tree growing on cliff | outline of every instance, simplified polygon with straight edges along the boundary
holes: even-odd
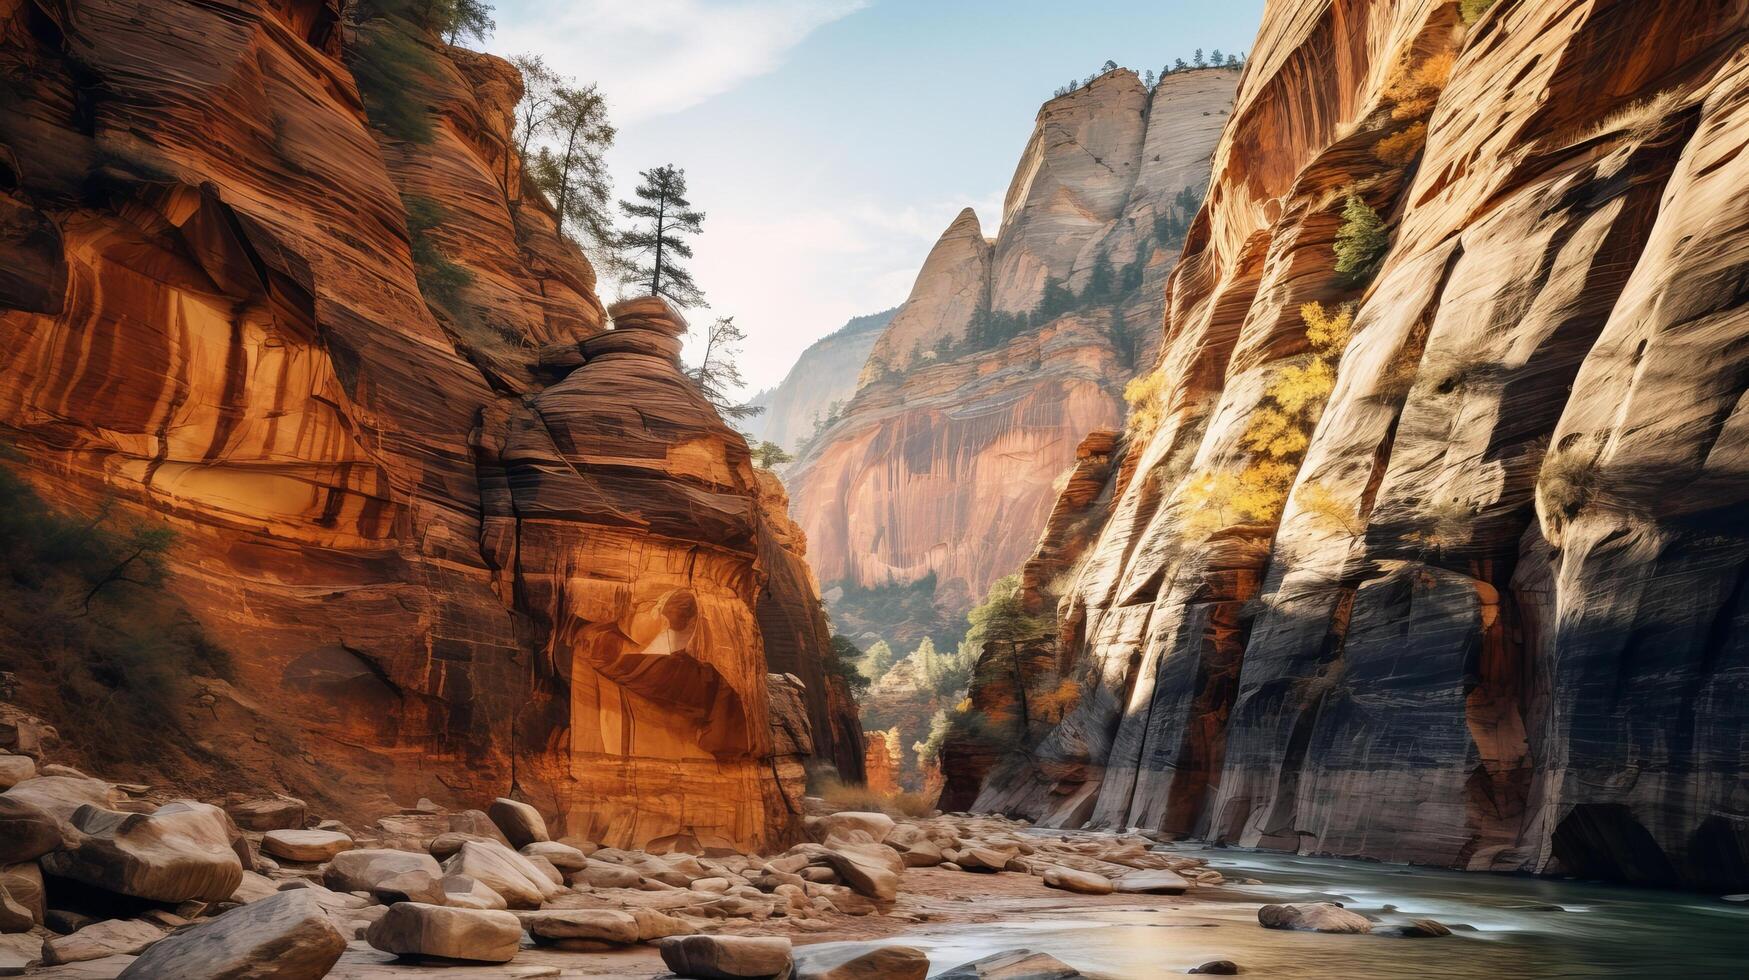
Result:
[[[426,28],[443,37],[446,43],[453,46],[469,38],[483,42],[496,27],[491,15],[494,7],[479,0],[419,0],[423,9]]]
[[[1009,575],[992,584],[983,603],[969,612],[967,641],[984,651],[981,663],[995,676],[1001,676],[1012,684],[1018,713],[1015,722],[1023,739],[1030,735],[1034,719],[1028,688],[1029,679],[1025,675],[1024,645],[1044,637],[1050,624],[1025,612],[1021,600],[1019,575]]]
[[[579,88],[561,85],[554,86],[545,126],[550,130],[554,145],[541,147],[531,166],[532,181],[547,195],[559,219],[561,229],[585,248],[598,263],[611,266],[615,238],[610,211],[611,183],[603,155],[612,144],[618,131],[608,121],[605,100],[593,84]],[[531,124],[538,120],[531,114]]]
[[[1357,194],[1351,192],[1348,196],[1340,228],[1335,239],[1336,271],[1356,281],[1363,281],[1371,277],[1384,257],[1389,245],[1389,235],[1379,214]]]
[[[896,658],[889,644],[884,640],[877,640],[864,654],[861,664],[861,671],[871,684],[879,681],[894,665]]]
[[[647,256],[647,262],[630,270],[635,279],[647,283],[649,294],[665,297],[682,308],[700,305],[705,301],[691,276],[678,262],[693,258],[692,247],[680,236],[700,234],[705,213],[694,210],[686,195],[685,171],[670,164],[640,172],[642,180],[634,192],[638,202],[621,201],[620,208],[627,217],[648,224],[630,229],[620,235],[618,244],[626,256]]]
[[[751,452],[756,465],[769,470],[792,461],[795,458],[780,445],[768,440],[764,440],[752,447]]]
[[[707,332],[704,350],[698,364],[685,372],[700,392],[717,410],[724,419],[742,420],[762,413],[765,408],[740,401],[739,392],[746,386],[737,363],[746,334],[734,322],[734,317],[721,317],[714,321]]]
[[[516,146],[518,158],[526,164],[537,140],[543,138],[550,132],[559,92],[565,81],[546,64],[541,55],[523,54],[511,57],[511,63],[521,76],[523,83],[523,94],[515,109],[512,137]]]

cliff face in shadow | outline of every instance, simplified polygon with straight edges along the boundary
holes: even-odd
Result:
[[[1749,882],[1749,821],[1742,764],[1749,755],[1749,439],[1743,400],[1749,372],[1749,200],[1741,190],[1749,176],[1749,11],[1712,2],[1496,2],[1467,24],[1456,5],[1432,0],[1272,0],[1215,158],[1212,185],[1168,288],[1156,412],[1091,496],[1098,532],[1070,557],[1074,579],[1056,607],[1055,661],[1027,684],[1078,683],[1077,707],[1014,766],[992,761],[965,737],[946,751],[951,794],[1057,825],[1141,826],[1267,848],[1498,870],[1521,869],[1723,889]],[[1338,272],[1337,242],[1366,260]],[[1004,683],[981,665],[979,683]]]
[[[574,833],[626,845],[679,834],[742,847],[792,834],[796,808],[773,774],[802,740],[773,747],[766,648],[782,646],[785,672],[818,674],[817,624],[766,609],[818,610],[797,537],[784,541],[745,446],[678,371],[681,319],[657,300],[624,305],[609,331],[590,267],[525,184],[507,138],[522,82],[504,61],[415,38],[432,65],[418,92],[430,108],[431,140],[406,142],[370,125],[351,70],[368,39],[325,1],[211,3],[0,1],[0,420],[18,472],[42,497],[78,513],[124,515],[174,532],[165,587],[231,657],[231,679],[196,677],[163,721],[200,747],[144,773],[171,783],[273,785],[339,813],[379,813],[423,796],[469,805],[514,792]],[[56,698],[51,663],[16,649],[26,700],[65,729],[102,723]],[[807,691],[811,713],[834,724],[812,743],[861,752],[853,707],[823,687]],[[429,275],[435,251],[450,285],[439,296]],[[793,729],[795,692],[785,682],[783,724]]]
[[[1208,172],[1208,159],[1231,103],[1238,72],[1212,69],[1171,74],[1152,92],[1129,70],[1113,71],[1043,107],[1012,181],[996,238],[968,208],[955,219],[927,258],[912,292],[869,353],[856,395],[789,470],[794,514],[807,533],[815,567],[823,583],[866,588],[936,579],[938,604],[957,617],[995,580],[1019,567],[1051,509],[1057,475],[1073,461],[1077,442],[1087,430],[1120,422],[1124,382],[1156,350],[1164,281]]]

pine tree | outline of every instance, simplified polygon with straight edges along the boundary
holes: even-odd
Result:
[[[1237,68],[1241,67],[1241,60],[1240,56],[1233,54],[1228,54],[1225,64],[1228,68]]]
[[[679,260],[693,258],[692,248],[680,235],[701,233],[704,213],[693,210],[686,194],[685,171],[671,164],[640,172],[642,181],[634,191],[640,203],[621,201],[621,210],[628,217],[648,222],[648,226],[627,231],[618,238],[618,244],[627,255],[649,256],[649,262],[630,270],[637,279],[648,283],[649,294],[665,297],[682,308],[700,305],[705,299],[688,272],[678,264]]]
[[[577,88],[554,86],[545,124],[555,138],[553,147],[542,147],[532,166],[534,182],[548,196],[558,216],[561,228],[571,234],[601,262],[616,240],[609,211],[612,184],[602,155],[613,143],[617,131],[607,120],[605,101],[594,85]],[[540,125],[537,117],[531,115],[530,127]]]
[[[894,654],[889,644],[883,640],[879,640],[869,647],[863,659],[861,667],[862,673],[873,683],[877,683],[892,667],[896,661]]]
[[[686,372],[700,392],[725,419],[741,420],[761,414],[765,409],[737,400],[738,392],[746,386],[737,363],[741,344],[747,336],[734,322],[733,317],[722,317],[714,321],[707,333],[704,352],[698,364]]]
[[[1119,66],[1114,60],[1107,59],[1102,66],[1102,72],[1109,72],[1117,70]]]
[[[760,441],[751,451],[755,464],[762,468],[771,469],[792,461],[794,457],[779,445],[768,440]]]
[[[429,0],[429,6],[433,8],[436,22],[431,25],[435,30],[440,30],[447,44],[454,46],[469,38],[484,42],[496,25],[490,16],[494,8],[480,0]]]
[[[1216,48],[1211,53],[1211,64],[1219,66],[1224,63],[1225,57],[1220,49]]]
[[[1143,78],[1144,84],[1147,89],[1152,90],[1156,85],[1156,77],[1153,69],[1147,69],[1144,74]]]
[[[1205,67],[1206,63],[1203,49],[1199,48],[1194,51],[1193,62],[1196,67]]]
[[[1179,58],[1180,59],[1175,59],[1174,68],[1175,71],[1186,71],[1189,67],[1183,59]]]

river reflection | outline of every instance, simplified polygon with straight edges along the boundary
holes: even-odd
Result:
[[[1173,911],[1092,907],[982,925],[925,930],[892,940],[926,948],[937,971],[995,952],[1020,947],[1047,952],[1097,978],[1172,978],[1207,960],[1233,959],[1248,976],[1369,980],[1460,978],[1749,978],[1749,907],[1699,895],[1503,875],[1471,874],[1368,863],[1212,849],[1198,852],[1230,879],[1257,878],[1259,885],[1229,885],[1201,892],[1203,900]],[[1332,900],[1388,922],[1426,916],[1456,929],[1454,936],[1436,939],[1324,935],[1263,930],[1254,915],[1261,903]]]

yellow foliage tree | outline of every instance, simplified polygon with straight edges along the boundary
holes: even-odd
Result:
[[[1316,302],[1303,305],[1300,312],[1311,354],[1307,360],[1278,369],[1267,386],[1260,408],[1253,412],[1240,443],[1253,456],[1244,468],[1203,473],[1193,478],[1181,496],[1187,510],[1186,532],[1202,539],[1224,527],[1240,524],[1272,524],[1279,520],[1312,433],[1335,386],[1338,364],[1352,333],[1354,310],[1350,305],[1329,311]]]
[[[1132,444],[1144,444],[1158,429],[1164,418],[1164,394],[1165,372],[1162,367],[1131,380],[1124,389],[1123,396],[1129,407],[1129,414],[1126,420],[1126,435]]]

